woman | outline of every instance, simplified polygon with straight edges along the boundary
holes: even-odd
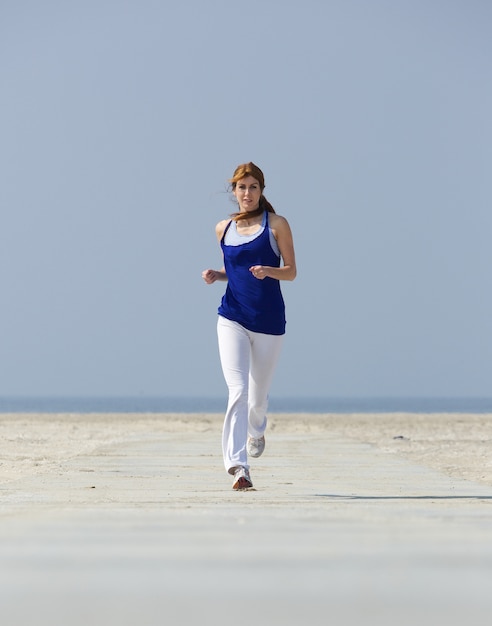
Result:
[[[220,359],[229,394],[228,404],[224,422],[222,440],[225,469],[234,476],[233,490],[251,489],[253,485],[249,473],[248,456],[259,457],[265,449],[266,414],[269,390],[285,333],[285,307],[280,288],[279,280],[294,280],[297,272],[292,234],[287,220],[276,213],[263,194],[265,185],[263,173],[253,162],[237,166],[230,183],[239,210],[228,219],[219,222],[216,227],[216,235],[223,252],[224,266],[221,270],[206,269],[201,274],[207,285],[219,281],[229,281],[218,312],[218,338]]]

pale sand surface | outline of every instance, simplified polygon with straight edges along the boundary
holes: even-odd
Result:
[[[269,417],[269,432],[316,434],[328,433],[344,436],[373,445],[385,451],[438,470],[451,476],[492,484],[492,414],[413,414],[407,413],[365,414],[274,414]],[[55,471],[62,466],[64,461],[78,455],[89,454],[101,447],[101,455],[105,446],[162,433],[215,432],[219,442],[222,414],[0,414],[0,483],[37,473]]]
[[[223,468],[220,447],[221,414],[173,414],[7,415],[0,415],[0,623],[4,626],[45,626],[194,624],[219,626],[361,624],[490,624],[492,567],[492,415],[436,414],[346,415],[277,414],[270,416],[265,456],[251,462],[255,490],[236,494]]]

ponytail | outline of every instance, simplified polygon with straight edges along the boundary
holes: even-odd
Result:
[[[273,207],[263,194],[262,194],[260,198],[259,207],[263,209],[263,210],[271,213],[275,213],[275,211]]]

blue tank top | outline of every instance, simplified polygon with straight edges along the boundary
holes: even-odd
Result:
[[[232,220],[226,227],[221,242],[224,258],[224,265],[228,279],[227,287],[218,311],[219,315],[238,323],[247,329],[256,332],[275,335],[281,335],[285,333],[285,306],[278,280],[267,277],[262,280],[255,278],[248,269],[254,265],[262,265],[276,267],[280,267],[280,256],[273,250],[270,240],[270,230],[268,226],[268,213],[265,211],[264,226],[253,239],[247,237],[244,243],[237,245],[227,245],[225,241],[227,232],[231,226]]]

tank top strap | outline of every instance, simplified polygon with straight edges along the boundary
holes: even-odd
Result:
[[[225,239],[227,233],[233,222],[232,218],[228,223],[225,228],[221,239],[221,243],[223,243]]]

